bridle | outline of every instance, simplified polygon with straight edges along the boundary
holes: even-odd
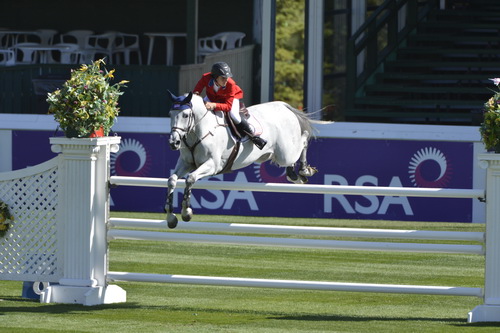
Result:
[[[185,145],[190,151],[193,156],[193,162],[194,160],[194,151],[197,145],[201,143],[204,139],[211,135],[215,135],[210,130],[204,135],[200,138],[194,130],[197,126],[210,111],[207,109],[203,116],[196,122],[195,115],[192,106],[192,102],[186,104],[174,105],[174,108],[171,110],[178,110],[182,111],[188,109],[190,110],[189,114],[188,125],[184,128],[175,126],[171,128],[171,133],[177,131],[182,140]],[[190,145],[187,141],[187,135],[190,133],[194,133],[197,139],[194,144]],[[220,126],[227,126],[226,124],[217,124],[216,128]],[[216,113],[212,112],[214,115]],[[183,132],[184,134],[179,133]]]
[[[177,126],[171,127],[171,133],[177,131],[180,137],[183,138],[190,132],[191,132],[194,127],[193,125],[195,120],[194,112],[192,108],[192,103],[187,103],[189,104],[175,105],[174,104],[174,108],[171,110],[177,111],[181,111],[185,110],[189,108],[190,111],[189,116],[188,123],[186,128],[178,127]],[[182,134],[178,132],[180,131],[184,132],[184,135],[180,135]]]

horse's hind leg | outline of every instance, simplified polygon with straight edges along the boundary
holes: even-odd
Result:
[[[190,204],[190,198],[193,186],[195,181],[193,181],[193,178],[190,174],[186,179],[185,184],[185,188],[182,203],[182,207],[181,214],[183,221],[187,222],[190,221],[193,215],[193,211]]]
[[[299,175],[305,177],[310,177],[314,175],[314,174],[318,172],[317,168],[313,167],[309,165],[306,158],[307,148],[304,148],[303,152],[302,150],[299,166]]]
[[[299,171],[299,177],[304,181],[302,182],[307,183],[307,177],[310,177],[319,171],[314,167],[310,166],[307,161],[307,156],[308,142],[309,141],[305,140],[303,149],[300,156]],[[303,136],[303,138],[305,133],[306,136],[307,135],[306,131]]]
[[[295,164],[294,164],[291,166],[286,167],[286,172],[287,180],[293,183],[297,183],[300,182],[299,179],[299,177],[295,171]]]

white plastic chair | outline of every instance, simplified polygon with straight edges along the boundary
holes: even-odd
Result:
[[[246,34],[241,32],[222,32],[210,37],[199,38],[198,43],[198,54],[200,62],[202,58],[208,54],[219,52],[225,50],[237,48],[242,46],[242,41]]]
[[[9,45],[8,44],[9,39],[5,29],[1,29],[0,27],[0,49],[4,49],[8,48]]]
[[[92,35],[88,36],[88,48],[94,52],[94,55],[105,56],[106,62],[109,63],[113,63],[113,56],[116,36],[116,32],[108,32],[102,34]]]
[[[32,47],[40,46],[40,43],[26,42],[24,43],[18,43],[14,45],[9,49],[14,51],[15,64],[34,64],[38,62],[38,50],[29,48]]]
[[[116,63],[119,64],[122,56],[125,64],[128,65],[130,64],[130,55],[136,52],[139,65],[143,64],[142,63],[142,57],[140,48],[139,43],[139,35],[135,34],[131,34],[123,33],[118,32],[116,35],[115,44],[113,51],[114,56],[115,54]]]
[[[60,43],[53,45],[56,46],[60,46],[61,58],[60,62],[69,64],[88,63],[92,62],[95,56],[95,52],[89,44],[89,36],[93,35],[95,31],[89,30],[72,30],[65,33],[61,34],[59,39]]]
[[[89,36],[94,34],[94,31],[90,30],[72,30],[67,32],[60,35],[60,43],[67,44],[76,44],[78,45],[80,49],[84,49],[88,47],[88,38]]]
[[[201,38],[199,38],[198,43],[198,56],[204,56],[212,53],[219,52],[225,49],[226,45],[226,41],[227,37],[225,33],[220,33],[213,36]]]
[[[59,47],[58,51],[60,52],[60,56],[59,63],[64,64],[76,64],[80,63],[81,53],[78,45],[76,44],[66,44],[59,43],[59,44],[55,45]]]
[[[224,32],[226,35],[226,49],[232,49],[237,48],[242,46],[242,43],[243,39],[246,35],[245,33],[241,32]]]
[[[5,66],[10,66],[15,65],[15,54],[13,50],[0,49],[0,65]]]

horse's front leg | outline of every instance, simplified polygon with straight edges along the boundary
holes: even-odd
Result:
[[[185,187],[182,204],[182,208],[181,213],[183,221],[187,222],[191,220],[193,213],[193,211],[190,205],[190,199],[192,188],[194,184],[195,181],[191,180],[191,175],[186,178]]]
[[[178,220],[176,216],[173,212],[173,204],[174,192],[177,184],[178,178],[178,174],[183,175],[191,169],[188,166],[183,164],[178,164],[173,174],[169,177],[168,182],[168,188],[166,198],[165,208],[167,224],[169,228],[174,228],[177,226]]]
[[[186,177],[184,194],[183,199],[181,212],[183,221],[187,222],[191,220],[193,213],[193,211],[190,205],[190,198],[193,187],[196,181],[206,176],[215,174],[215,167],[214,161],[210,159],[201,165],[196,170],[191,173]]]
[[[165,207],[165,211],[167,215],[166,218],[168,227],[170,228],[174,228],[177,226],[178,220],[176,216],[173,212],[173,197],[177,182],[178,178],[179,177],[175,174],[174,174],[169,177],[168,182],[168,187]]]

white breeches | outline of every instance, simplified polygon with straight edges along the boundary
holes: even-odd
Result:
[[[240,111],[240,104],[239,99],[234,99],[233,102],[232,107],[229,113],[235,124],[239,124],[241,122]],[[208,99],[209,98],[205,96],[204,99],[205,102],[212,102]]]

